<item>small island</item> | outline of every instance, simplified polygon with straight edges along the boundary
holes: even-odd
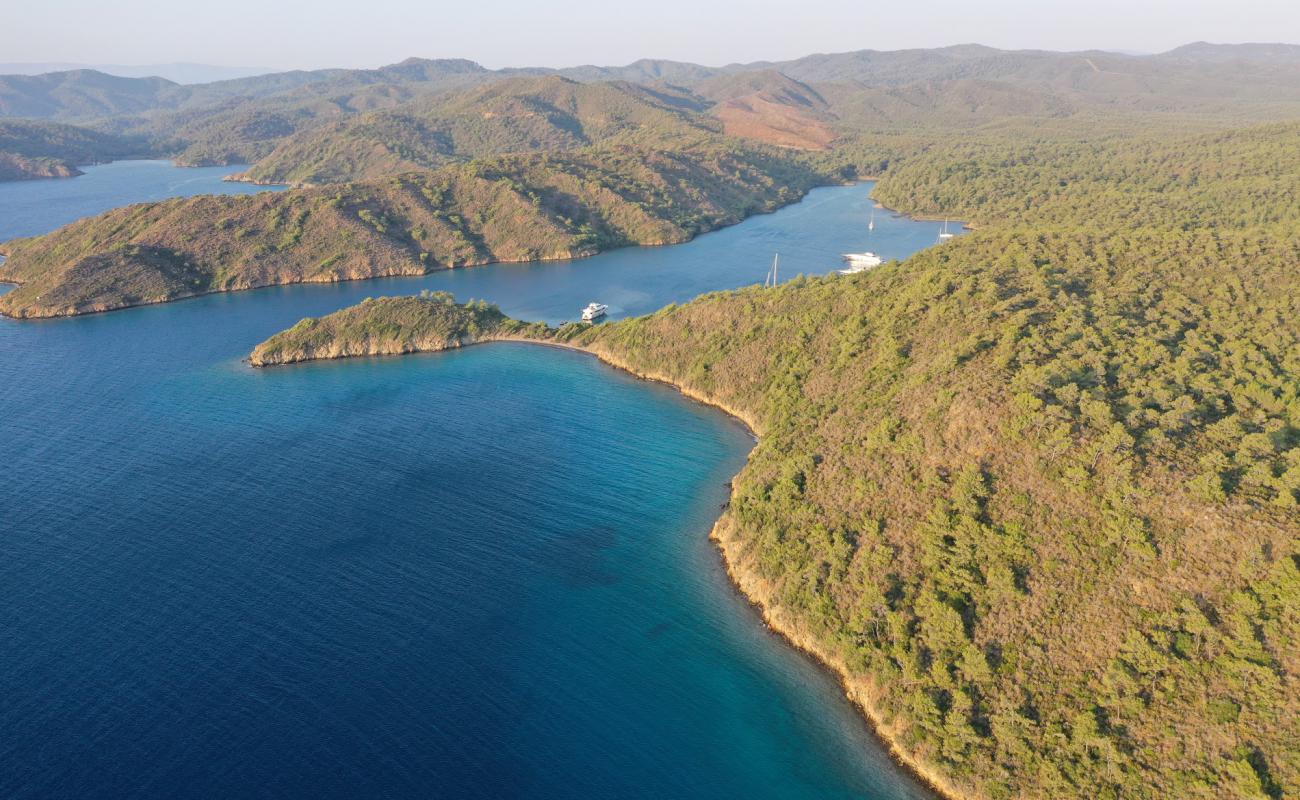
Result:
[[[457,304],[448,292],[426,292],[418,296],[373,298],[320,318],[305,318],[291,328],[275,335],[258,345],[250,356],[250,364],[260,367],[334,358],[431,352],[461,347],[481,342],[515,339],[543,340],[555,332],[542,323],[527,323],[509,318],[494,305],[481,301]]]

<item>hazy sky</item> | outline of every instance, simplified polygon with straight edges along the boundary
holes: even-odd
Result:
[[[457,2],[406,0],[9,0],[0,14],[5,61],[147,64],[181,61],[280,68],[373,67],[410,56],[470,58],[490,67],[534,65],[623,64],[644,56],[716,64],[764,59],[778,60],[816,52],[924,47],[973,42],[1008,48],[1162,50],[1193,41],[1300,41],[1300,0],[978,0],[654,0],[632,3],[615,0],[464,0]]]

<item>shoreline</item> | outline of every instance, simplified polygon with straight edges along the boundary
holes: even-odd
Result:
[[[896,765],[941,800],[960,800],[965,796],[935,770],[904,751],[897,741],[898,731],[885,723],[874,698],[876,691],[867,679],[854,676],[842,659],[831,654],[814,639],[798,631],[797,627],[775,610],[770,589],[759,577],[744,570],[736,539],[725,537],[723,531],[728,521],[725,510],[714,523],[709,535],[734,590],[747,600],[769,632],[828,672],[840,686],[845,698],[864,719],[875,738],[885,749]],[[718,410],[744,425],[756,442],[760,441],[759,426],[750,415],[705,394],[681,385],[661,374],[642,371],[607,353],[573,345],[524,339],[519,341],[571,349],[593,356],[603,363],[639,379],[667,385],[688,399]],[[736,478],[744,471],[744,466],[730,482],[733,497]]]
[[[761,578],[742,570],[736,549],[739,544],[735,539],[724,539],[721,531],[726,520],[721,516],[715,523],[708,537],[715,546],[722,564],[735,591],[748,602],[769,632],[833,677],[847,700],[866,723],[876,741],[884,748],[895,765],[928,791],[938,800],[962,800],[966,798],[941,775],[902,749],[897,740],[898,732],[884,721],[875,703],[876,688],[865,678],[855,677],[841,659],[831,655],[811,637],[797,632],[792,624],[782,620],[774,610],[769,592]]]
[[[971,222],[949,217],[932,216],[923,214],[916,214],[891,208],[876,201],[875,207],[913,221],[924,222],[946,222],[956,224],[961,231],[973,231],[978,230],[978,226]]]
[[[469,340],[461,340],[436,349],[426,349],[389,353],[355,354],[343,354],[315,357],[291,361],[259,364],[252,362],[249,356],[240,360],[254,369],[271,369],[317,362],[339,361],[358,358],[394,358],[412,355],[443,353],[475,346],[497,343],[512,343],[533,345],[570,351],[593,357],[611,367],[627,373],[638,379],[665,385],[691,400],[721,411],[742,424],[756,443],[760,437],[757,424],[750,416],[714,400],[703,394],[681,386],[665,376],[641,372],[614,357],[590,348],[554,340],[538,339],[514,335],[493,335]]]
[[[773,600],[771,589],[762,579],[745,568],[737,540],[724,534],[729,522],[725,509],[714,523],[708,537],[713,544],[733,589],[746,600],[768,631],[831,675],[839,685],[845,698],[865,721],[872,734],[896,765],[939,800],[960,800],[966,796],[934,769],[905,751],[897,741],[899,730],[885,722],[876,704],[876,689],[868,679],[853,674],[841,658],[831,653],[815,639],[801,632],[793,621],[786,619]],[[665,385],[690,400],[719,411],[742,425],[757,444],[761,438],[761,426],[753,416],[706,394],[682,385],[663,374],[638,369],[608,352],[563,342],[514,336],[500,336],[462,342],[440,349],[369,355],[342,355],[260,366],[252,365],[254,369],[364,357],[392,357],[426,353],[434,354],[463,348],[500,342],[550,347],[580,353],[641,380]],[[735,480],[745,471],[743,467],[730,481],[732,496],[735,490]]]
[[[417,271],[344,278],[261,283],[233,289],[211,289],[164,299],[142,301],[98,309],[60,313],[17,315],[0,310],[0,318],[21,321],[65,319],[185,301],[210,295],[227,294],[286,286],[335,284],[355,281],[378,280],[392,278],[418,278],[447,271],[505,264],[544,264],[557,262],[582,260],[623,249],[668,247],[690,243],[699,237],[741,224],[755,217],[775,213],[803,202],[816,189],[856,186],[864,180],[838,183],[830,182],[812,186],[788,202],[771,208],[762,208],[744,214],[737,219],[691,233],[681,241],[659,242],[624,245],[582,254],[523,260],[487,260]],[[6,245],[11,242],[0,242],[0,266],[7,260]],[[9,283],[16,287],[23,285],[19,282],[0,278],[0,282]]]
[[[232,173],[222,178],[222,182],[237,183],[259,186],[280,186],[288,189],[313,188],[323,185],[306,182],[299,183],[295,182],[279,182],[246,177],[246,172]],[[231,166],[229,165],[216,165],[219,166]]]

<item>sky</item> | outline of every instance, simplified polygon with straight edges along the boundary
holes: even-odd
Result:
[[[145,64],[184,62],[274,68],[375,67],[411,56],[469,58],[489,67],[624,64],[647,56],[717,65],[739,61],[788,59],[817,52],[928,47],[973,42],[999,47],[1061,50],[1102,49],[1157,53],[1191,41],[1300,43],[1300,3],[1295,0],[978,0],[656,0],[636,3],[614,0],[271,0],[14,0],[3,13],[4,61]]]

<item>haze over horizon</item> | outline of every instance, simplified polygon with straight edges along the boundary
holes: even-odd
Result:
[[[773,2],[729,0],[705,6],[681,0],[666,0],[637,13],[595,0],[562,0],[545,6],[512,0],[488,0],[468,7],[422,6],[409,0],[374,0],[362,9],[338,0],[324,0],[309,7],[273,7],[250,0],[232,0],[219,6],[193,4],[181,12],[156,0],[125,0],[110,7],[83,0],[55,0],[49,4],[28,4],[11,12],[5,62],[144,64],[182,62],[239,67],[258,65],[272,70],[376,67],[410,57],[471,59],[489,68],[625,64],[643,58],[688,61],[710,65],[795,58],[812,53],[927,48],[974,42],[1003,49],[1098,50],[1156,53],[1199,40],[1228,43],[1279,41],[1279,32],[1300,30],[1300,6],[1264,0],[1232,4],[1163,0],[1137,5],[1119,0],[1055,3],[1049,13],[1030,0],[990,0],[979,5],[948,0],[915,5],[868,6],[848,0],[814,0],[794,12]]]

